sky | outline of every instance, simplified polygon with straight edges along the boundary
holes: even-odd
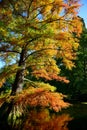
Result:
[[[83,18],[87,29],[87,0],[80,0],[82,5],[80,8],[79,12],[79,16]]]
[[[80,0],[82,5],[79,10],[79,14],[78,15],[83,18],[87,29],[87,0]],[[3,65],[1,61],[0,64],[0,68],[4,66]],[[0,0],[0,1],[1,1],[2,0]]]

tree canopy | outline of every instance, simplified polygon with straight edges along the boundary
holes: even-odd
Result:
[[[46,0],[42,1],[34,0],[18,0],[20,1],[12,0],[14,1],[9,0],[5,1],[6,0],[2,0],[0,3],[0,31],[1,29],[0,36],[0,57],[5,63],[5,65],[3,71],[0,76],[0,79],[4,82],[6,78],[10,77],[17,74],[17,78],[20,78],[18,84],[23,84],[24,78],[27,74],[30,73],[38,78],[42,77],[48,80],[55,79],[63,81],[68,82],[65,78],[62,78],[58,76],[60,72],[60,67],[56,65],[55,57],[56,58],[60,58],[62,63],[68,68],[71,69],[74,65],[73,60],[75,59],[76,55],[75,51],[78,47],[78,41],[73,35],[74,31],[78,36],[81,32],[81,23],[79,17],[77,17],[77,12],[80,5],[77,0],[50,0],[46,1]],[[17,80],[14,85],[17,86],[16,82],[17,84]],[[17,87],[15,87],[15,92],[17,89]],[[31,71],[29,72],[29,68]]]

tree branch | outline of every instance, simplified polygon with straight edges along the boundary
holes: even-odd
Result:
[[[30,56],[38,53],[43,51],[50,50],[60,50],[60,47],[59,49],[57,48],[45,48],[35,51],[31,52],[30,54],[26,56],[25,60]]]
[[[13,50],[8,50],[0,49],[0,52],[4,52],[2,53],[8,52],[13,53],[11,52],[16,53],[20,54],[20,52]]]

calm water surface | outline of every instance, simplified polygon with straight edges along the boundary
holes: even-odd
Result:
[[[71,117],[72,115],[73,119],[69,122],[68,123],[68,130],[87,130],[87,104],[75,104],[74,106],[68,109],[68,111]]]
[[[65,109],[58,113],[51,112],[47,109],[43,109],[31,110],[27,116],[23,121],[21,124],[21,119],[16,122],[16,125],[12,126],[14,127],[11,127],[11,130],[87,130],[87,104],[74,104],[74,105],[70,107],[67,109]],[[5,130],[10,130],[7,126]]]

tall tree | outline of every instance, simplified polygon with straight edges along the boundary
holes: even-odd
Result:
[[[69,81],[64,77],[59,76],[60,72],[60,66],[62,62],[68,69],[72,69],[74,65],[73,61],[76,57],[76,51],[78,47],[78,39],[73,36],[73,32],[74,33],[79,36],[82,30],[81,27],[82,24],[79,17],[77,17],[77,13],[80,6],[79,0],[2,0],[0,3],[0,60],[4,60],[5,64],[0,74],[0,85],[2,85],[7,79],[12,77],[14,79],[12,87],[12,90],[10,98],[10,104],[8,98],[5,102],[0,109],[1,112],[0,117],[1,119],[5,117],[7,121],[9,117],[12,122],[12,118],[16,119],[16,116],[22,116],[22,112],[25,110],[26,106],[40,106],[49,107],[54,110],[58,111],[62,108],[69,106],[70,105],[62,101],[63,95],[57,93],[49,92],[55,90],[55,88],[49,85],[42,82],[31,81],[31,76],[38,78],[36,79],[43,78],[49,80],[56,79],[56,80],[68,83]],[[60,59],[61,63],[60,61],[59,67],[56,63],[56,58]],[[23,90],[23,86],[27,86],[27,90]],[[31,75],[29,76],[26,75]]]

